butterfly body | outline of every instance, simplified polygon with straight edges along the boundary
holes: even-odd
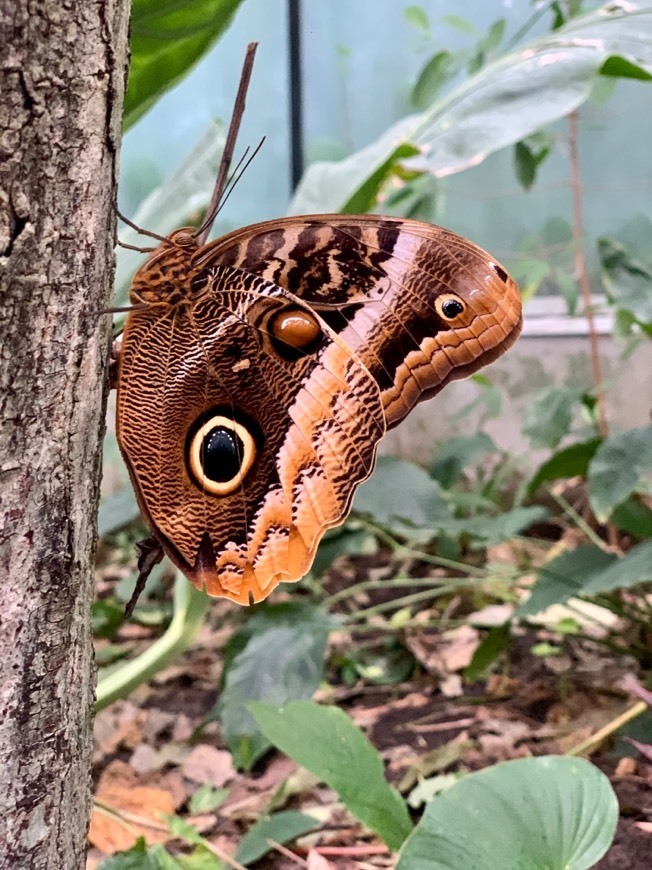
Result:
[[[195,585],[243,604],[264,598],[280,582],[297,580],[309,570],[322,534],[345,518],[357,485],[371,474],[378,440],[420,401],[435,394],[451,379],[468,375],[499,356],[517,338],[522,318],[517,286],[487,253],[447,230],[414,221],[372,216],[321,215],[270,221],[239,230],[201,247],[190,230],[179,230],[163,243],[138,272],[130,289],[134,309],[127,317],[119,360],[117,431],[142,511],[163,548]]]

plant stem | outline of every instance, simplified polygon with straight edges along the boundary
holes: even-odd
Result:
[[[328,609],[342,600],[373,589],[381,589],[386,590],[390,589],[428,587],[437,589],[445,584],[448,589],[473,585],[478,581],[454,577],[432,577],[426,578],[396,577],[386,580],[376,580],[364,581],[343,589],[325,599],[323,603]]]
[[[602,438],[608,437],[608,425],[605,406],[602,369],[599,347],[599,339],[595,323],[591,290],[584,249],[583,236],[583,225],[582,190],[581,184],[578,139],[578,111],[572,111],[568,117],[568,135],[572,198],[573,236],[575,251],[575,268],[584,306],[584,315],[587,321],[593,382],[597,406],[597,429]]]
[[[124,697],[139,685],[154,675],[190,645],[202,623],[211,600],[205,593],[195,589],[178,571],[175,583],[174,594],[174,616],[165,633],[153,644],[134,660],[130,661],[99,680],[97,688],[95,710],[100,710],[119,698]]]
[[[408,556],[423,562],[446,568],[480,578],[486,577],[488,573],[485,569],[477,566],[473,567],[457,561],[429,554],[409,547],[399,542],[381,527],[362,519],[356,520],[361,527],[366,529],[391,548],[394,554]]]
[[[639,701],[622,714],[610,722],[586,740],[564,753],[569,756],[575,756],[587,753],[590,750],[594,749],[608,737],[626,724],[643,713],[648,709],[648,705],[643,701]]]

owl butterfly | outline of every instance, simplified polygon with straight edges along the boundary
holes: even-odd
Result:
[[[436,395],[449,381],[469,375],[499,357],[517,338],[522,323],[519,290],[503,268],[486,252],[446,229],[406,219],[332,214],[279,219],[246,227],[201,246],[193,229],[179,229],[162,242],[134,277],[118,361],[117,433],[142,512],[163,550],[195,586],[242,604],[263,600],[280,582],[297,581],[309,571],[323,533],[345,520],[356,488],[372,473],[377,445],[386,430],[398,424],[418,402]]]

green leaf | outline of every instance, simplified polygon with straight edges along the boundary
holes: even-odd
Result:
[[[430,474],[443,488],[448,489],[458,479],[463,469],[468,466],[481,455],[497,451],[497,447],[491,438],[483,432],[479,432],[472,435],[452,437],[437,446],[430,468]]]
[[[484,676],[499,655],[509,644],[511,636],[511,622],[507,621],[501,625],[493,627],[485,636],[475,651],[471,661],[463,673],[466,681],[471,682]]]
[[[652,540],[649,540],[632,548],[623,556],[603,569],[591,575],[584,584],[583,593],[590,595],[609,592],[618,589],[629,588],[638,584],[652,581]]]
[[[584,545],[573,551],[561,554],[548,562],[538,570],[538,578],[533,586],[529,599],[519,606],[515,613],[515,618],[522,618],[536,614],[554,604],[563,603],[569,598],[585,591],[591,577],[596,575],[616,561],[616,557],[593,545]]]
[[[548,510],[539,506],[533,506],[522,508],[517,508],[503,513],[495,517],[478,516],[457,522],[456,526],[459,531],[476,538],[481,539],[483,546],[490,546],[512,538],[533,524],[546,518],[549,514]]]
[[[378,522],[403,534],[408,533],[410,526],[418,528],[438,528],[440,524],[448,524],[453,518],[443,497],[438,483],[429,476],[425,470],[413,463],[396,457],[380,457],[375,471],[371,478],[358,489],[352,508],[358,513],[370,515]]]
[[[631,497],[616,507],[611,515],[610,520],[620,529],[636,537],[652,537],[652,510],[645,504],[636,497]]]
[[[555,32],[518,47],[500,58],[491,62],[425,111],[402,119],[367,147],[338,162],[312,164],[303,177],[290,208],[292,214],[341,211],[402,143],[416,146],[420,152],[417,167],[439,178],[478,164],[494,151],[520,141],[580,106],[590,95],[595,80],[606,59],[616,54],[652,73],[652,8],[632,9],[610,4],[568,22]]]
[[[579,404],[581,397],[579,391],[567,388],[553,387],[540,391],[525,411],[522,427],[522,431],[530,440],[533,446],[555,448],[564,436],[568,434],[571,424],[574,407]]]
[[[245,865],[253,863],[269,852],[271,848],[269,840],[282,844],[290,842],[319,825],[319,820],[309,815],[295,811],[283,811],[273,814],[256,822],[240,841],[235,856],[236,861]]]
[[[489,53],[496,49],[502,40],[506,29],[506,20],[501,17],[492,23],[486,36],[481,41],[482,48],[484,52]]]
[[[320,544],[310,573],[316,577],[320,577],[332,564],[335,558],[343,554],[359,554],[365,552],[375,552],[377,548],[376,540],[368,530],[351,528],[348,524],[335,530],[328,532]]]
[[[180,856],[174,857],[168,853],[163,844],[156,844],[148,848],[143,837],[139,839],[136,844],[127,851],[116,854],[102,861],[98,870],[197,870],[201,867],[205,870],[221,870],[223,863],[210,853],[205,853],[211,861],[210,864],[205,858],[202,864],[193,864],[188,862],[189,856]]]
[[[435,54],[425,65],[419,74],[411,95],[412,104],[417,108],[422,109],[430,105],[445,82],[451,78],[455,71],[455,60],[451,52],[444,50]]]
[[[630,78],[644,81],[648,81],[652,80],[652,74],[637,64],[623,57],[617,56],[610,56],[604,63],[599,71],[601,75],[610,77],[621,78]]]
[[[449,14],[442,17],[443,22],[452,28],[468,34],[475,34],[477,31],[474,25],[466,19],[460,16],[452,14]]]
[[[508,761],[467,776],[428,804],[420,822],[402,848],[396,870],[551,870],[585,870],[595,864],[607,850],[613,838],[618,817],[617,799],[606,776],[584,759],[549,756]]]
[[[190,800],[189,805],[190,814],[197,814],[211,811],[220,806],[229,794],[229,790],[225,788],[215,788],[208,783],[204,783],[195,791]]]
[[[310,698],[318,686],[322,677],[327,639],[331,625],[328,617],[318,608],[296,602],[279,605],[268,605],[255,614],[232,639],[229,647],[238,651],[225,662],[224,683],[222,691],[214,711],[221,721],[222,734],[230,749],[237,767],[249,769],[270,746],[246,707],[248,701],[270,701],[276,704],[299,698]]]
[[[191,3],[181,3],[176,0],[133,0],[130,33],[131,62],[124,106],[124,126],[125,130],[147,111],[159,97],[177,83],[202,57],[228,27],[242,0],[195,0]]]
[[[620,311],[628,311],[637,323],[648,324],[652,321],[652,265],[639,259],[627,248],[616,240],[608,238],[599,238],[597,244],[602,270],[602,277],[610,299]]]
[[[94,637],[109,638],[113,638],[124,620],[124,608],[113,598],[107,598],[94,601],[92,607],[92,629]]]
[[[384,777],[382,759],[360,729],[339,709],[323,707],[309,701],[295,701],[278,708],[270,704],[252,703],[248,705],[262,731],[273,744],[299,764],[306,768],[336,791],[349,810],[365,825],[381,837],[392,850],[398,849],[413,828],[404,802],[396,790],[390,787]]]
[[[414,671],[415,661],[414,656],[399,642],[392,638],[386,640],[380,650],[376,646],[372,649],[361,647],[352,649],[341,666],[352,671],[354,675],[354,681],[361,677],[365,682],[375,685],[398,685],[408,679]]]
[[[515,173],[520,184],[525,190],[529,190],[534,183],[538,168],[550,153],[552,145],[552,138],[539,132],[515,144],[514,152]]]
[[[595,454],[602,441],[599,437],[583,442],[578,442],[560,450],[555,453],[539,467],[526,486],[526,493],[529,497],[545,482],[561,478],[568,478],[576,476],[586,476],[589,463]]]
[[[356,214],[367,212],[375,205],[381,191],[393,177],[400,171],[402,160],[419,155],[418,149],[410,143],[402,143],[395,148],[377,168],[340,208],[343,213]]]
[[[426,12],[422,7],[415,5],[409,5],[404,11],[405,20],[410,24],[420,30],[425,34],[430,34],[430,23]]]
[[[637,429],[631,429],[605,439],[596,452],[588,467],[588,489],[590,504],[600,522],[606,521],[615,507],[636,491],[646,492],[650,490],[652,467],[652,425]]]

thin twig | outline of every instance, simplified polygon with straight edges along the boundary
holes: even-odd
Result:
[[[599,434],[603,438],[608,437],[608,425],[605,406],[603,378],[599,346],[599,339],[595,323],[593,303],[589,278],[584,250],[583,235],[582,194],[578,142],[578,112],[573,110],[568,117],[568,135],[571,178],[573,226],[573,238],[575,249],[575,267],[584,306],[584,315],[587,319],[592,372],[597,408],[597,425]]]
[[[272,839],[267,838],[267,843],[271,848],[284,856],[293,863],[303,868],[308,868],[308,862],[297,855],[292,851],[283,845]]]
[[[568,516],[595,546],[607,553],[612,553],[612,549],[604,542],[584,519],[563,496],[556,494],[551,488],[547,488],[548,493],[565,512]]]
[[[219,204],[225,188],[230,165],[232,160],[238,134],[246,103],[246,97],[258,43],[252,41],[247,47],[238,89],[235,100],[232,115],[215,186],[206,217],[202,225],[196,233],[197,244],[202,247],[205,243],[216,215]]]
[[[569,756],[576,756],[584,754],[591,750],[598,747],[604,740],[626,724],[643,713],[648,709],[648,705],[643,701],[639,701],[622,714],[614,719],[590,737],[581,743],[564,753]]]

